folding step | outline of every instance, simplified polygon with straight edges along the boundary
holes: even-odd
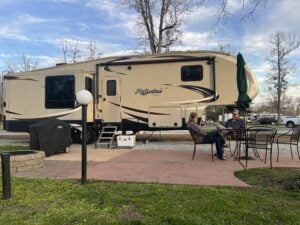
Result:
[[[112,146],[113,141],[116,135],[117,130],[117,126],[104,126],[101,131],[97,141],[95,143],[95,150],[99,145],[101,146],[105,146],[107,148],[111,148]]]

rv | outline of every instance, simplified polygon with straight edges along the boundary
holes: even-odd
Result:
[[[207,51],[187,52],[178,52],[150,55],[142,55],[111,57],[71,64],[64,64],[53,67],[26,72],[16,73],[10,73],[4,76],[4,129],[8,131],[28,131],[31,124],[47,118],[57,118],[72,124],[77,136],[81,121],[81,106],[77,104],[75,95],[78,91],[85,89],[91,92],[93,96],[93,102],[88,105],[88,134],[89,142],[95,141],[102,127],[108,125],[113,125],[123,132],[130,131],[137,132],[143,130],[174,130],[185,129],[190,112],[195,111],[201,116],[207,106],[213,105],[220,106],[234,106],[238,98],[237,70],[236,66],[237,57],[219,52]],[[248,88],[247,95],[253,100],[258,92],[258,84],[256,78],[249,68],[245,65]]]

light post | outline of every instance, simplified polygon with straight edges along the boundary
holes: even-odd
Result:
[[[78,92],[77,91],[76,96],[77,102],[82,105],[82,167],[81,180],[81,184],[85,184],[87,180],[87,148],[86,144],[87,124],[87,105],[91,102],[93,98],[91,93],[89,91],[85,90],[82,90]]]

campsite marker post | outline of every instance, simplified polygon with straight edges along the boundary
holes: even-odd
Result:
[[[7,153],[2,153],[1,156],[2,174],[2,179],[3,195],[3,199],[10,199],[11,197],[11,183],[10,166],[10,153],[6,152]]]
[[[81,184],[85,184],[87,180],[87,148],[86,144],[87,124],[87,105],[91,102],[93,98],[92,95],[89,91],[85,90],[82,90],[78,92],[77,91],[76,96],[77,102],[82,105],[82,167],[81,180]]]

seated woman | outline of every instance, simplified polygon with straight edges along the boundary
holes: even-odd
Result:
[[[215,155],[218,159],[222,160],[226,160],[223,156],[223,149],[222,147],[225,143],[219,132],[216,130],[208,132],[205,132],[205,131],[201,126],[197,124],[197,113],[195,112],[191,112],[190,115],[189,120],[187,124],[187,128],[188,128],[195,142],[200,144],[204,144],[215,143],[216,148],[217,152]]]

